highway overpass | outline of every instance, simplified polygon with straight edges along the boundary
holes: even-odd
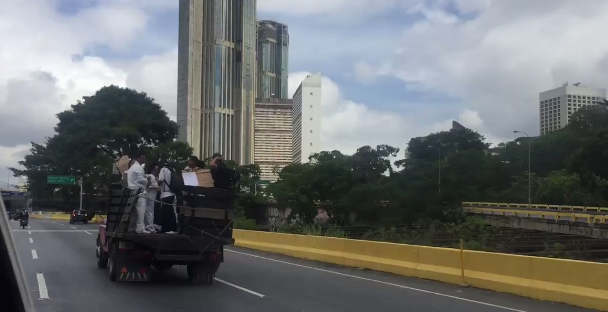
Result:
[[[488,223],[496,226],[518,228],[548,232],[585,236],[595,238],[608,239],[608,207],[595,207],[560,205],[508,203],[478,202],[463,202],[463,210],[470,214],[479,215],[483,216]]]

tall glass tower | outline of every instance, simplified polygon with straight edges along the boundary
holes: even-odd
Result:
[[[253,163],[254,147],[254,122],[256,39],[256,0],[179,0],[178,78],[177,119],[180,128],[179,139],[188,142],[194,149],[194,153],[202,159],[209,157],[216,152],[222,153],[225,159],[231,159],[242,165]]]
[[[258,21],[257,36],[257,97],[267,99],[275,98],[284,99],[288,99],[288,61],[289,39],[288,27],[286,25],[273,21],[268,20]]]

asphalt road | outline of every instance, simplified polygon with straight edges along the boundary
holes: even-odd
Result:
[[[198,286],[189,284],[184,266],[175,267],[165,272],[155,272],[154,282],[146,283],[118,283],[109,281],[106,270],[97,268],[95,260],[95,240],[97,233],[96,225],[69,225],[68,221],[30,220],[30,229],[21,230],[17,221],[11,221],[13,235],[37,312],[94,312],[120,311],[141,312],[236,311],[309,311],[313,312],[336,311],[395,311],[426,312],[433,311],[456,312],[487,311],[491,312],[518,311],[573,312],[592,311],[565,305],[539,301],[510,295],[375,272],[342,267],[297,259],[230,246],[225,255],[225,261],[218,273],[216,282],[211,286]]]

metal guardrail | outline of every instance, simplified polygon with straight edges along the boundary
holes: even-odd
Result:
[[[608,215],[594,214],[581,213],[573,211],[574,212],[560,212],[542,211],[536,210],[536,211],[521,209],[496,208],[488,207],[471,207],[464,206],[463,209],[468,212],[480,214],[506,216],[504,217],[512,216],[526,218],[530,218],[559,221],[564,221],[586,223],[590,225],[608,224]]]
[[[467,207],[490,208],[494,207],[505,208],[521,208],[544,209],[559,210],[570,211],[574,211],[603,213],[608,215],[608,207],[579,206],[563,205],[536,204],[509,203],[485,202],[462,202],[463,207]]]

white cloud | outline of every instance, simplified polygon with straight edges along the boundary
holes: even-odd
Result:
[[[416,116],[400,115],[393,112],[374,109],[364,104],[354,102],[345,98],[341,93],[338,86],[329,77],[323,76],[322,81],[322,119],[321,124],[322,150],[339,150],[345,153],[354,153],[357,148],[366,145],[375,146],[379,144],[388,144],[403,149],[409,141],[409,138],[427,134],[432,128],[416,120]],[[293,94],[306,76],[310,74],[306,72],[298,72],[289,74],[289,94]]]
[[[363,84],[371,84],[376,80],[377,74],[376,70],[369,64],[367,62],[359,61],[354,64],[353,69],[354,76],[357,81]]]
[[[452,21],[448,18],[440,18],[446,11],[431,18],[420,21],[407,29],[401,39],[401,52],[394,57],[392,75],[405,81],[410,89],[450,96],[465,104],[470,111],[476,112],[484,124],[482,133],[489,137],[511,138],[513,129],[527,130],[530,134],[538,134],[538,92],[559,86],[566,81],[581,81],[586,84],[599,87],[606,87],[608,72],[605,64],[608,57],[608,42],[597,36],[599,30],[608,28],[608,2],[600,0],[573,1],[540,0],[536,1],[513,0],[509,1],[479,1],[475,5],[465,6],[465,1],[460,1],[463,10],[475,10],[477,14],[473,19]],[[435,12],[443,10],[434,6]]]
[[[149,96],[153,97],[168,113],[173,120],[176,120],[177,96],[177,48],[160,55],[146,56],[127,66],[129,73],[126,80],[127,85],[131,88],[138,90],[147,92]]]
[[[379,13],[398,6],[401,2],[419,2],[420,0],[328,0],[310,0],[304,1],[282,0],[258,0],[258,10],[263,12],[272,13],[279,13],[298,16],[315,15],[331,15],[337,17],[348,15],[363,15]]]
[[[102,45],[114,50],[122,50],[137,36],[145,30],[148,20],[146,13],[142,9],[122,3],[103,3],[99,6],[86,8],[69,16],[59,14],[56,10],[56,1],[38,0],[24,1],[0,1],[0,41],[2,45],[0,52],[0,131],[0,165],[2,174],[7,166],[17,166],[17,161],[22,159],[24,150],[28,150],[30,141],[42,141],[44,137],[52,134],[56,119],[55,114],[68,108],[84,95],[89,95],[105,85],[114,84],[125,86],[127,79],[127,71],[109,64],[104,59],[97,57],[74,57],[82,54],[93,45]],[[146,61],[141,61],[140,67],[145,68]]]

